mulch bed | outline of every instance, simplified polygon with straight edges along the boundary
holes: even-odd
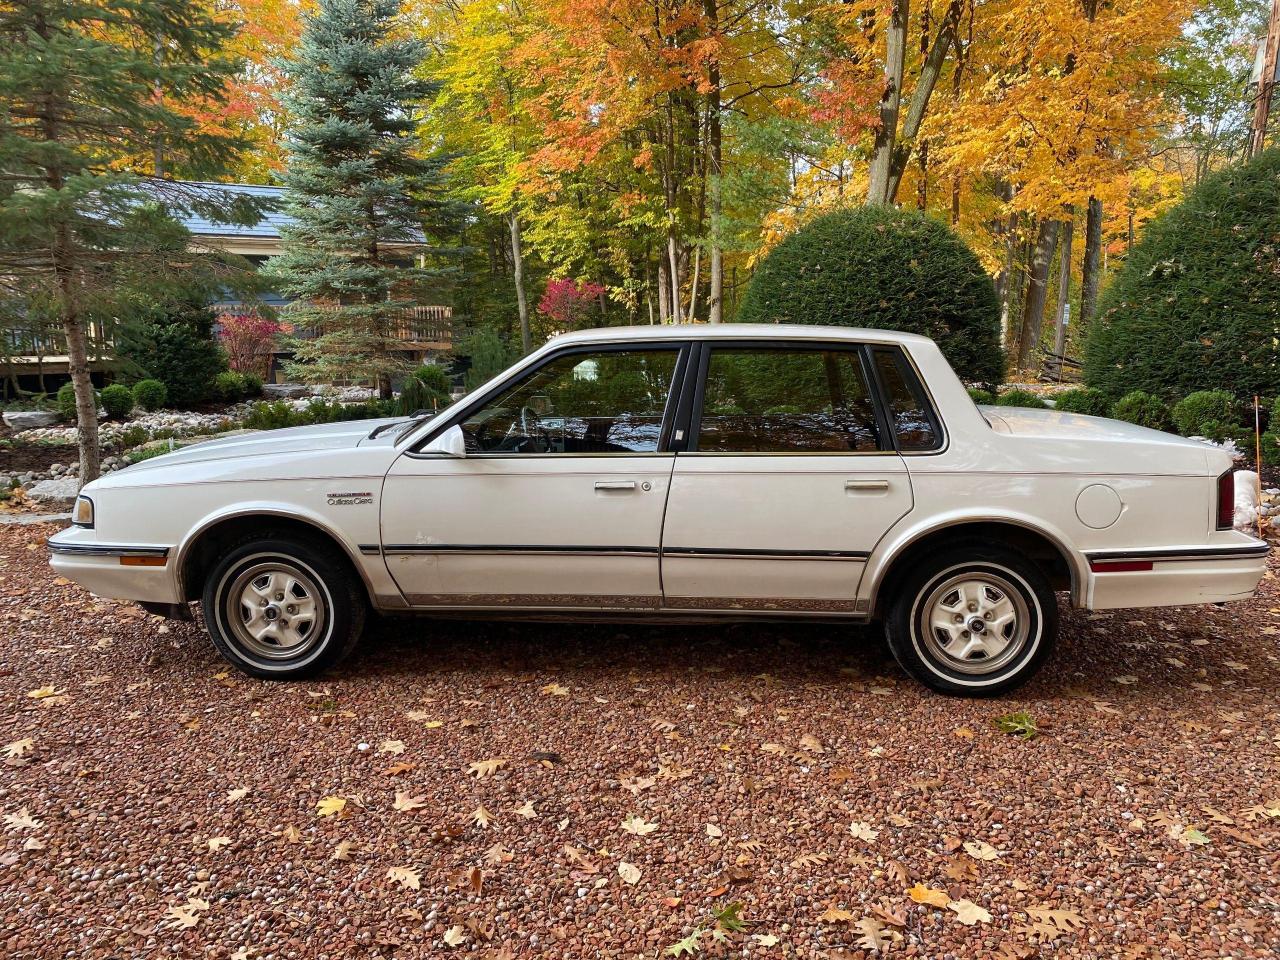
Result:
[[[716,957],[1274,957],[1280,946],[1280,602],[1271,576],[1255,601],[1225,607],[1088,614],[1065,610],[1062,644],[1049,668],[1018,694],[987,702],[940,697],[903,678],[874,631],[807,625],[656,627],[385,620],[374,624],[358,654],[335,674],[306,684],[251,681],[225,666],[197,626],[165,623],[56,579],[43,561],[46,528],[0,528],[0,708],[8,757],[0,768],[0,955],[7,957],[654,957],[683,940]],[[1026,710],[1041,732],[1028,741],[997,731],[996,717]],[[712,938],[718,910],[728,947]]]

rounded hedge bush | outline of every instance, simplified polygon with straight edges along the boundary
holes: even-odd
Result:
[[[1171,412],[1172,420],[1179,433],[1185,436],[1199,435],[1208,436],[1205,425],[1211,422],[1222,424],[1229,424],[1235,421],[1237,413],[1235,398],[1228,392],[1219,390],[1195,391],[1188,395],[1174,405]]]
[[[1162,399],[1144,391],[1136,390],[1127,394],[1114,404],[1111,410],[1111,418],[1158,430],[1167,430],[1170,424],[1169,409]]]
[[[1014,389],[1000,395],[996,401],[999,406],[1033,408],[1046,408],[1046,404],[1040,396],[1027,390]]]
[[[77,419],[76,401],[74,387],[70,381],[60,387],[56,395],[56,409],[62,419],[74,423]],[[95,390],[95,405],[99,404],[101,400],[100,394]]]
[[[255,373],[240,373],[243,383],[243,391],[245,398],[251,398],[261,396],[264,385],[263,379]]]
[[[1269,431],[1261,435],[1261,458],[1264,464],[1272,466],[1280,466],[1280,434]]]
[[[994,405],[996,401],[996,397],[993,392],[986,390],[974,388],[970,388],[968,392],[975,404],[984,405]]]
[[[133,398],[136,405],[147,411],[155,411],[164,406],[167,401],[167,389],[162,382],[152,379],[144,379],[134,384],[132,390]]]
[[[819,216],[783,240],[759,264],[746,287],[737,318],[743,322],[819,324],[899,330],[923,334],[935,340],[960,377],[966,381],[995,385],[1003,381],[1004,360],[1000,344],[999,306],[991,281],[976,256],[952,229],[925,214],[876,205],[839,210]]]
[[[234,402],[243,398],[246,394],[246,385],[243,375],[235,371],[225,370],[220,372],[214,377],[213,388],[214,395],[221,400],[229,402]]]
[[[405,380],[399,397],[398,410],[402,415],[410,415],[420,410],[433,410],[440,409],[448,405],[450,401],[451,382],[447,373],[442,367],[432,364],[424,364],[412,372]]]
[[[1054,399],[1054,408],[1060,411],[1095,416],[1105,417],[1109,415],[1112,404],[1109,398],[1100,391],[1085,387],[1068,390],[1056,395]]]
[[[104,388],[100,394],[100,401],[109,419],[120,420],[126,419],[133,409],[134,403],[133,395],[129,388],[120,384],[113,384]]]
[[[1205,178],[1184,200],[1148,225],[1100,301],[1098,316],[1089,329],[1084,358],[1087,383],[1112,395],[1137,388],[1169,400],[1229,383],[1237,395],[1265,394],[1274,391],[1280,360],[1275,334],[1280,319],[1280,150],[1274,147],[1245,164],[1225,169]]]

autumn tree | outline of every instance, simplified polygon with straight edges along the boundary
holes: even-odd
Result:
[[[106,316],[122,266],[158,281],[191,266],[185,245],[172,245],[172,210],[197,210],[227,223],[256,220],[256,210],[213,191],[197,191],[158,177],[135,163],[161,143],[189,174],[215,177],[232,162],[243,144],[224,132],[206,130],[172,105],[197,100],[217,103],[237,65],[224,51],[232,29],[191,0],[115,0],[111,3],[32,1],[0,7],[0,35],[7,51],[0,61],[0,156],[4,156],[4,178],[0,188],[0,280],[11,297],[47,303],[65,339],[70,377],[75,388],[81,483],[99,475],[97,408],[90,375],[87,327],[92,316]]]
[[[434,84],[415,75],[424,55],[422,42],[404,35],[398,0],[321,0],[315,13],[307,17],[297,53],[287,64],[290,87],[283,101],[292,116],[287,143],[290,162],[284,178],[290,224],[282,229],[283,251],[268,267],[283,293],[301,303],[292,316],[298,326],[314,330],[316,335],[298,342],[292,374],[311,381],[364,380],[374,383],[381,397],[391,397],[393,377],[408,368],[398,352],[397,322],[427,284],[442,279],[444,270],[416,265],[412,259],[425,251],[424,219],[439,220],[445,212],[440,157],[423,154],[415,133],[423,107],[437,91]]]

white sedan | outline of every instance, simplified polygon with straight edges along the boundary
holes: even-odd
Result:
[[[1248,598],[1264,572],[1268,545],[1232,528],[1233,480],[1229,456],[1209,445],[1109,420],[1043,410],[976,407],[932,340],[886,331],[804,326],[721,325],[601,329],[558,337],[482,388],[436,416],[279,430],[207,442],[135,465],[84,487],[71,526],[48,541],[55,569],[99,595],[137,600],[152,611],[186,616],[197,600],[214,644],[232,664],[259,678],[298,678],[334,665],[356,644],[367,611],[683,620],[807,617],[849,622],[883,620],[892,652],[906,671],[940,692],[993,695],[1024,682],[1050,654],[1057,629],[1057,590],[1082,609],[1200,604]]]

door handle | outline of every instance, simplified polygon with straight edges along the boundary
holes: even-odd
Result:
[[[637,487],[635,480],[629,481],[597,481],[594,485],[594,489],[598,491],[610,491],[633,490]]]
[[[889,481],[882,479],[868,479],[866,480],[845,480],[845,490],[858,492],[869,491],[884,491],[889,489]]]

